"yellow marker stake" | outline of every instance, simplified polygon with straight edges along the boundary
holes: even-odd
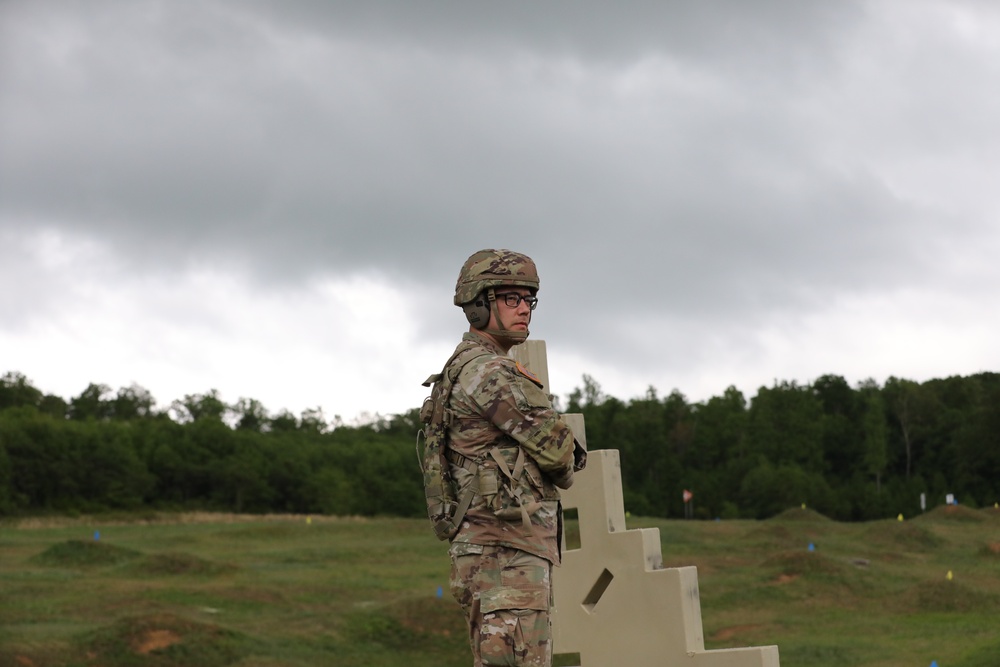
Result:
[[[946,575],[946,579],[949,581],[953,580],[953,572],[950,570],[949,570]]]
[[[900,513],[897,518],[898,521],[900,522],[904,521],[904,517],[902,513]]]
[[[311,517],[307,517],[306,521],[307,525],[311,525],[312,521],[312,519]]]
[[[804,503],[801,504],[801,509],[806,509],[806,504]]]

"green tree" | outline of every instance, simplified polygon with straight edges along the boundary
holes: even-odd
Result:
[[[359,495],[346,471],[338,467],[329,465],[318,469],[304,481],[304,488],[309,498],[310,506],[316,511],[324,514],[345,516],[364,513],[356,501]]]
[[[173,402],[171,409],[179,422],[194,422],[205,419],[222,422],[229,410],[228,406],[220,399],[218,391],[213,389],[204,394],[188,394],[181,400]]]
[[[230,446],[220,448],[213,464],[214,480],[213,497],[224,506],[238,513],[246,511],[266,511],[270,508],[273,497],[272,489],[268,483],[268,462],[263,446],[264,436],[248,429],[231,434],[228,439]]]
[[[156,420],[148,424],[146,458],[146,465],[156,479],[156,499],[163,504],[188,508],[207,507],[217,485],[215,473],[216,462],[224,453],[224,448],[233,432],[220,421],[204,418],[198,421],[180,424],[170,420]]]
[[[742,393],[735,386],[729,386],[721,397],[712,397],[704,405],[698,406],[695,412],[695,424],[692,449],[684,458],[685,465],[703,470],[713,470],[725,465],[727,461],[745,456],[745,442],[747,423],[746,400]]]
[[[11,407],[30,406],[37,406],[42,399],[42,392],[33,386],[26,376],[18,372],[12,371],[4,374],[0,379],[0,411]]]
[[[292,412],[286,409],[282,409],[273,417],[269,421],[269,431],[276,432],[294,432],[298,427],[298,421]]]
[[[13,508],[12,497],[11,463],[3,437],[0,434],[0,517],[11,512]]]
[[[822,405],[822,433],[823,455],[829,476],[841,482],[849,480],[863,458],[863,442],[861,416],[857,394],[843,377],[835,375],[823,375],[812,384],[812,390]]]
[[[155,400],[148,390],[134,383],[128,387],[123,387],[119,389],[114,399],[111,400],[111,416],[117,420],[132,420],[148,418],[153,415]]]
[[[42,398],[38,406],[40,412],[54,418],[63,419],[67,417],[69,405],[63,398],[54,395],[46,394]]]
[[[747,405],[745,397],[736,387],[730,385],[720,397],[713,397],[693,410],[694,425],[692,446],[682,460],[685,473],[685,481],[697,495],[697,511],[704,510],[706,516],[721,516],[726,508],[729,516],[733,515],[737,500],[734,490],[739,488],[740,482],[751,465],[746,451]]]
[[[912,381],[891,376],[887,381],[882,391],[884,399],[899,428],[905,454],[905,475],[907,479],[911,477],[914,443],[921,414],[920,402],[921,398],[920,385]]]
[[[599,384],[594,378],[589,375],[585,374],[582,376],[583,388],[576,388],[569,394],[567,412],[570,413],[582,413],[586,407],[597,407],[604,401],[606,397],[603,393]]]
[[[71,399],[69,406],[69,416],[75,420],[83,420],[92,419],[101,421],[109,419],[113,413],[113,404],[109,397],[111,390],[107,385],[91,383],[79,396]]]
[[[314,434],[319,434],[326,433],[329,428],[325,415],[321,407],[318,406],[314,408],[309,408],[302,411],[299,422],[299,428],[303,431]]]
[[[955,434],[956,450],[957,455],[955,469],[954,481],[962,492],[972,496],[978,504],[990,504],[1000,501],[1000,386],[986,388],[981,402],[974,409]]]
[[[14,509],[49,510],[65,510],[75,508],[81,494],[79,489],[77,472],[82,464],[72,446],[72,438],[68,435],[68,422],[55,420],[38,412],[34,407],[24,406],[0,412],[0,441],[4,444],[10,463],[10,497]]]
[[[310,480],[317,475],[318,455],[323,445],[321,441],[315,438],[306,437],[294,430],[271,430],[262,442],[263,454],[266,464],[266,474],[271,496],[271,507],[277,511],[300,513],[319,512],[321,508]]]
[[[877,386],[870,379],[861,385],[866,407],[864,417],[864,457],[863,461],[866,472],[875,476],[877,494],[881,494],[881,477],[888,463],[886,418],[883,402]]]
[[[807,472],[797,465],[789,463],[776,465],[764,460],[747,473],[741,484],[739,493],[741,505],[755,518],[763,519],[804,503],[823,511],[829,508],[832,494],[826,482],[820,474]]]
[[[769,388],[761,387],[751,403],[748,415],[748,448],[752,455],[762,457],[773,464],[794,464],[808,471],[823,472],[822,405],[810,388],[787,382],[780,382]]]
[[[339,469],[350,479],[354,496],[351,502],[351,513],[370,515],[386,514],[400,516],[422,516],[426,510],[423,495],[421,478],[417,470],[411,433],[404,436],[390,435],[370,425],[356,427],[342,427],[327,436],[326,456],[319,465]]]
[[[260,401],[250,398],[240,398],[237,402],[233,409],[236,419],[236,428],[239,430],[248,430],[257,432],[261,432],[269,426],[269,419],[268,412]]]
[[[101,423],[92,420],[82,423],[68,423],[69,438],[77,466],[74,471],[79,497],[76,501],[87,504],[79,509],[133,509],[141,506],[154,487],[155,481],[139,458],[132,437],[132,426],[126,423]]]

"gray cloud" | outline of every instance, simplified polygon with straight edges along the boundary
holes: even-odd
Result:
[[[974,266],[995,243],[995,206],[985,174],[996,174],[997,60],[984,57],[997,30],[997,9],[979,3],[807,2],[569,2],[478,4],[455,2],[255,2],[158,3],[13,1],[0,6],[0,233],[52,228],[106,244],[128,271],[166,275],[198,265],[239,266],[263,288],[285,289],[320,275],[370,274],[445,299],[463,257],[483,246],[517,247],[535,255],[542,268],[546,315],[581,354],[594,354],[636,321],[659,321],[680,346],[715,329],[748,330],[779,314],[820,310],[838,296],[953,283],[961,272],[942,252]],[[620,352],[624,364],[640,365],[657,342]],[[593,337],[571,336],[582,311]],[[445,325],[426,320],[419,330],[444,335]]]

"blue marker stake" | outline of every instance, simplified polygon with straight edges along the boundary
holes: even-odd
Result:
[[[440,586],[438,586],[436,596],[438,598],[442,598],[443,596],[443,588]]]
[[[94,535],[94,539],[95,541],[99,541],[100,537],[100,533],[99,531],[95,531]]]
[[[813,543],[809,543],[808,548],[809,551],[811,552],[815,551],[815,546]]]
[[[938,665],[936,661],[932,661],[930,667],[938,667]]]

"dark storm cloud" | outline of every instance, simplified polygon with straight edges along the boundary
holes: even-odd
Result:
[[[767,62],[787,71],[787,63],[781,63],[791,50],[801,56],[818,56],[845,25],[862,18],[861,2],[805,2],[710,0],[697,3],[655,0],[608,3],[597,0],[559,0],[550,2],[468,3],[455,0],[405,3],[392,0],[378,0],[362,3],[316,1],[291,3],[269,0],[252,3],[272,22],[296,25],[298,29],[408,45],[423,50],[502,55],[518,49],[546,56],[626,63],[647,55],[665,52],[702,61]]]
[[[678,181],[676,172],[689,169],[692,144],[716,143],[712,125],[726,121],[667,90],[629,110],[613,91],[615,71],[649,55],[705,57],[714,52],[741,64],[784,50],[817,53],[824,34],[843,22],[821,3],[788,10],[775,5],[705,4],[683,9],[663,3],[638,3],[612,9],[602,3],[487,6],[452,3],[271,3],[143,4],[111,2],[78,6],[66,3],[11,3],[4,12],[4,219],[59,225],[68,220],[133,247],[144,258],[153,250],[175,264],[174,254],[232,252],[275,270],[338,267],[350,270],[391,257],[411,269],[427,264],[412,249],[448,257],[489,226],[508,225],[512,237],[600,226],[613,217],[632,227],[627,198],[643,198]],[[640,217],[638,231],[663,224]],[[599,69],[595,84],[585,79],[591,65]],[[393,231],[394,245],[372,230]]]

